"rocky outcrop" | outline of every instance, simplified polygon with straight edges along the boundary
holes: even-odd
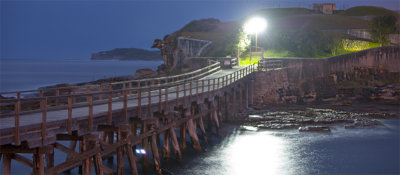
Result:
[[[296,59],[282,60],[285,68],[266,72],[262,71],[255,73],[255,91],[256,101],[260,104],[293,104],[319,102],[336,103],[340,100],[342,104],[348,104],[355,100],[385,100],[392,104],[400,104],[400,47],[385,47],[367,50],[350,54],[338,56],[326,59]]]
[[[154,78],[158,76],[158,73],[154,71],[151,69],[146,68],[144,69],[140,69],[136,70],[136,71],[134,75],[133,79],[137,80],[139,79],[150,78]]]
[[[119,60],[162,60],[162,58],[159,51],[150,51],[141,49],[131,48],[119,48],[108,51],[104,51],[92,54],[91,59],[96,60],[110,60],[114,59]]]

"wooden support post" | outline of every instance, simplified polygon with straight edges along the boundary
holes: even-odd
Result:
[[[15,122],[14,135],[14,141],[15,145],[19,145],[21,144],[20,139],[20,134],[19,130],[20,130],[19,126],[20,122],[20,117],[21,101],[21,96],[19,91],[17,94],[17,102],[15,102],[14,107],[14,111],[15,119],[14,117]]]
[[[130,81],[128,85],[128,88],[131,89],[132,89],[132,82]],[[127,92],[130,94],[133,92],[130,90]]]
[[[76,92],[76,88],[72,88],[72,103],[75,104],[76,102],[76,97],[75,96]]]
[[[203,135],[203,138],[206,143],[208,143],[208,141],[205,129],[203,120],[203,116],[199,117],[198,121],[200,129]]]
[[[82,174],[85,175],[89,175],[91,174],[90,161],[90,157],[88,157],[82,161],[82,172],[83,170]],[[87,137],[85,136],[83,136],[83,140],[80,141],[80,149],[81,154],[84,153],[89,150],[87,139]]]
[[[162,90],[163,89],[159,88],[159,98],[158,111],[161,112],[162,108]]]
[[[152,135],[151,138],[151,145],[153,157],[155,168],[158,174],[162,174],[162,172],[161,168],[159,155],[158,151],[156,135]]]
[[[89,110],[88,123],[88,129],[89,131],[93,131],[93,97],[94,96],[90,95],[88,97]]]
[[[165,98],[164,109],[164,113],[167,113],[168,111],[168,87],[165,87]]]
[[[58,88],[57,88],[55,92],[56,100],[56,106],[58,106],[59,104],[60,99],[59,101],[60,92]]]
[[[215,122],[217,135],[220,136],[220,126],[218,118],[219,118],[218,115],[219,111],[218,106],[218,101],[216,104],[214,100],[213,105],[213,110],[212,115],[213,113],[212,117],[214,117],[211,119]]]
[[[175,156],[180,160],[182,159],[182,157],[178,141],[175,131],[174,127],[172,127],[169,129],[170,133],[172,146],[173,147]]]
[[[128,122],[128,116],[127,112],[128,108],[127,110],[128,102],[127,93],[128,93],[127,91],[123,91],[123,109],[122,120],[124,123]]]
[[[112,93],[110,90],[108,93],[108,111],[107,120],[107,124],[110,125],[112,124]]]
[[[100,93],[98,98],[100,99],[98,100],[103,100],[103,92],[102,94],[103,90],[103,87],[101,86],[99,86],[99,91]]]
[[[123,168],[124,146],[121,146],[117,148],[117,175],[122,175],[124,174],[123,169],[125,168]],[[122,136],[120,130],[117,133],[117,140],[119,143],[122,139]]]
[[[141,90],[138,90],[137,93],[138,102],[137,105],[138,103],[137,110],[137,114],[138,118],[142,118],[141,107]]]
[[[208,79],[208,89],[207,98],[210,99],[210,79]]]
[[[152,103],[151,96],[152,98],[151,93],[151,89],[149,86],[148,91],[148,108],[147,115],[150,117],[152,117],[151,107],[152,105]]]
[[[186,123],[183,123],[180,128],[180,145],[181,149],[185,149],[186,147]]]
[[[67,100],[68,102],[68,115],[67,128],[68,134],[70,134],[71,136],[72,132],[72,99],[70,95]]]
[[[179,105],[179,85],[177,85],[176,88],[176,107],[180,106]]]
[[[46,153],[46,166],[47,164],[46,168],[50,168],[54,167],[54,147],[50,147],[52,148]]]
[[[196,131],[196,125],[195,120],[191,119],[189,119],[188,121],[187,119],[187,124],[189,136],[191,137],[192,143],[193,148],[198,152],[200,152],[202,151],[198,137]],[[189,117],[188,118],[192,115],[194,115],[194,110],[190,108],[192,108],[193,107],[186,109],[185,113],[185,117]]]
[[[212,85],[213,89],[213,94],[215,94],[215,77],[213,80],[213,87]]]
[[[204,78],[202,81],[202,96],[204,99]]]
[[[123,140],[127,140],[127,144],[121,147],[124,147],[125,147],[125,151],[127,155],[131,170],[131,173],[135,175],[139,174],[138,173],[136,165],[136,162],[132,147],[130,138],[129,140],[128,138],[129,136],[129,132],[130,128],[129,125],[121,125],[120,128],[121,139]],[[124,148],[120,148],[122,149]],[[136,136],[136,133],[135,134]]]
[[[196,84],[196,103],[198,103],[199,99],[199,94],[198,96],[199,91],[198,93],[199,88],[198,90],[199,82],[197,79]]]
[[[93,163],[96,174],[97,175],[103,175],[104,173],[102,161],[102,158],[100,152],[97,152],[93,157]],[[97,149],[99,146],[99,139],[97,134],[91,134],[93,135],[89,135],[87,140],[88,142],[87,146],[88,145],[90,149]]]
[[[183,85],[183,95],[184,93],[183,100],[183,105],[186,105],[186,82],[184,82]]]
[[[193,102],[192,101],[192,80],[189,85],[190,90],[189,91],[190,96],[189,97],[189,103]]]
[[[33,154],[33,163],[34,165],[33,170],[33,174],[38,175],[44,175],[44,153],[42,153],[38,150],[41,148],[37,148],[38,151],[37,152]]]
[[[11,160],[13,155],[10,153],[4,153],[3,156],[3,174],[6,175],[11,175]]]
[[[169,130],[166,130],[163,134],[163,158],[170,158],[170,137]],[[169,124],[169,122],[164,123],[167,124]],[[170,120],[169,118],[168,121]]]
[[[146,138],[143,138],[142,143],[143,150],[144,148],[146,152],[149,152],[149,146],[148,137],[144,137]],[[146,133],[148,130],[146,123],[146,121],[143,121],[142,123],[141,134]],[[146,163],[148,160],[148,154],[144,154],[146,155],[143,155],[143,159],[145,160]]]
[[[42,144],[43,144],[46,139],[47,135],[47,125],[46,127],[47,121],[47,99],[45,98],[44,97],[41,101],[42,118],[41,128]]]

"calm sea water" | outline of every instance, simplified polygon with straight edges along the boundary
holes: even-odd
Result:
[[[162,162],[162,168],[175,175],[260,175],[264,174],[283,175],[311,175],[309,174],[328,175],[334,174],[347,175],[376,174],[395,175],[400,173],[400,150],[400,118],[379,120],[387,126],[373,129],[364,129],[346,130],[341,126],[336,126],[331,133],[327,134],[319,133],[301,133],[296,130],[285,130],[273,131],[269,130],[261,131],[247,131],[239,130],[237,126],[225,125],[224,129],[228,136],[220,138],[208,135],[211,143],[206,147],[207,152],[195,153],[190,147],[190,143],[183,154],[183,160],[180,162],[174,159]],[[30,172],[29,168],[13,160],[12,165],[12,174],[26,174]],[[56,164],[62,163],[67,156],[56,149]],[[116,158],[111,164],[106,160],[103,161],[104,165],[114,169],[116,168]],[[128,160],[124,158],[124,173],[130,173]],[[153,170],[143,172],[142,168],[139,166],[139,174],[155,174]],[[62,174],[79,174],[77,167],[69,173]],[[27,154],[21,154],[30,159],[31,155]],[[0,172],[4,171],[2,166],[0,166]],[[68,145],[67,142],[59,142],[63,144]]]
[[[127,75],[131,75],[133,76],[136,70],[142,68],[149,68],[156,70],[158,65],[162,64],[162,61],[129,61],[107,60],[103,60],[61,59],[0,59],[0,92],[16,91],[23,90],[29,90],[36,89],[40,87],[62,83],[75,83],[91,81],[111,77]]]
[[[347,130],[340,126],[336,126],[332,132],[328,134],[318,133],[301,133],[296,130],[285,130],[273,131],[269,130],[259,131],[246,131],[236,130],[225,138],[219,143],[208,148],[207,152],[184,157],[183,164],[170,163],[168,169],[175,174],[186,175],[184,174],[199,175],[241,175],[245,174],[250,175],[272,174],[283,175],[340,174],[400,174],[400,119],[395,119],[379,120],[388,127],[369,129],[363,129]]]

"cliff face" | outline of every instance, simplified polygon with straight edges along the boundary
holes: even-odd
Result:
[[[96,60],[109,60],[113,59],[120,60],[162,60],[162,56],[161,56],[159,51],[150,51],[141,49],[131,48],[119,48],[112,50],[108,51],[104,51],[96,53],[91,54],[91,59]]]
[[[255,94],[257,103],[262,104],[266,103],[271,104],[304,103],[315,102],[344,101],[348,102],[354,100],[376,100],[378,99],[391,101],[391,103],[400,104],[400,47],[385,47],[367,50],[350,54],[333,57],[326,59],[307,59],[283,60],[284,69],[265,72],[260,71],[255,74]]]

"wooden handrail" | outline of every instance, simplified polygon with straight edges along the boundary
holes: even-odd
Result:
[[[63,95],[55,96],[39,97],[19,99],[4,99],[0,100],[0,106],[5,106],[3,102],[9,102],[8,105],[24,102],[35,101],[40,101],[44,99],[47,101],[51,99],[58,100],[60,104],[55,106],[65,106],[72,109],[75,106],[80,107],[85,104],[91,106],[89,101],[81,103],[74,104],[73,99],[80,97],[87,97],[91,96],[92,103],[95,101],[104,101],[109,103],[109,108],[110,112],[111,103],[116,100],[118,101],[122,100],[118,94],[126,94],[129,92],[134,92],[131,98],[138,99],[141,103],[140,97],[141,99],[141,92],[150,91],[149,96],[152,96],[151,91],[155,90],[159,90],[159,95],[162,95],[161,89],[167,89],[171,87],[176,87],[177,99],[179,98],[179,86],[183,85],[184,90],[184,98],[186,98],[186,83],[192,86],[193,82],[196,83],[196,100],[199,92],[198,87],[200,83],[197,81],[201,81],[201,93],[205,94],[204,93],[204,89],[205,85],[204,80],[197,80],[192,77],[187,79],[182,80],[175,82],[167,82],[166,84],[156,85],[155,86],[128,88],[115,90],[105,89],[99,92],[90,92],[81,94],[73,95]],[[239,75],[242,77],[253,71],[244,71],[247,70],[254,70],[254,66],[250,65],[234,72],[230,74],[226,75],[226,79],[227,85],[237,80]],[[208,83],[207,82],[208,89],[207,89],[209,95],[211,88],[211,81],[213,81],[212,91],[224,87],[224,76],[222,82],[222,87],[219,87],[219,78],[207,79]],[[105,101],[100,97],[99,100],[93,100],[93,96],[103,95],[108,93],[108,97]],[[67,104],[63,104],[61,99],[67,99]],[[215,88],[215,79],[217,79],[217,88]],[[113,94],[117,95],[113,101],[112,96]],[[109,121],[113,113],[109,113]],[[193,87],[191,87],[190,92],[191,96],[193,95],[191,91]],[[25,112],[18,111],[21,113],[19,114],[24,114]],[[228,76],[230,76],[230,81],[228,81]],[[232,74],[234,79],[232,82]],[[167,90],[164,94],[168,92]],[[134,96],[136,92],[136,97]]]

